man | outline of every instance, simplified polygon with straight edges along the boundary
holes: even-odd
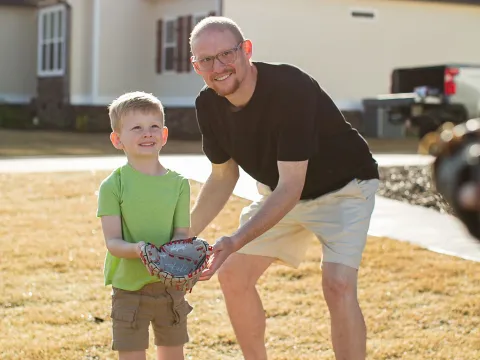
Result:
[[[255,287],[257,281],[272,263],[277,262],[296,268],[301,262],[314,235],[323,245],[322,286],[331,317],[332,341],[337,359],[364,359],[366,351],[366,328],[356,294],[358,269],[364,248],[378,182],[378,169],[365,141],[345,120],[335,105],[314,79],[296,67],[287,64],[275,65],[252,60],[252,43],[244,37],[239,27],[230,18],[208,17],[196,25],[191,34],[192,65],[206,83],[195,101],[199,127],[203,138],[203,150],[212,163],[212,173],[202,188],[192,211],[192,233],[197,235],[212,221],[225,205],[239,177],[239,166],[257,180],[263,199],[244,209],[236,233],[217,239],[214,248],[214,260],[201,279],[206,281],[217,271],[230,319],[245,359],[267,359],[264,341],[265,317],[261,301]]]

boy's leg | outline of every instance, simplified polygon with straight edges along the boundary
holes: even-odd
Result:
[[[267,359],[264,336],[266,327],[265,316],[261,300],[255,286],[258,280],[271,264],[276,261],[295,268],[302,261],[306,251],[312,240],[312,234],[293,220],[291,214],[287,214],[277,225],[229,257],[218,271],[218,276],[224,296],[231,323],[244,356],[246,360],[254,359],[258,360]],[[240,219],[240,225],[246,222],[261,206],[261,202],[252,204],[243,210]]]
[[[144,360],[146,357],[146,350],[148,347],[149,336],[148,331],[151,317],[142,305],[142,295],[141,291],[128,291],[114,288],[112,296],[112,309],[111,313],[113,337],[112,346],[112,350],[118,351],[119,360]]]
[[[365,323],[357,297],[357,283],[358,269],[360,265],[375,201],[375,193],[378,187],[378,180],[361,181],[353,180],[343,188],[306,203],[302,208],[300,214],[306,227],[316,234],[323,245],[322,286],[331,317],[331,328],[333,348],[337,359],[366,359],[366,330]]]
[[[179,345],[181,346],[157,346],[157,360],[183,360],[184,358],[184,349],[183,345]]]
[[[124,352],[123,351],[118,353],[118,359],[121,360],[146,360],[146,351],[142,351]]]
[[[184,360],[184,344],[189,341],[189,336],[187,326],[188,315],[193,309],[185,298],[185,292],[176,290],[172,288],[165,288],[161,283],[151,284],[151,286],[157,287],[155,299],[149,305],[154,317],[152,324],[155,337],[155,344],[157,347],[157,360]]]

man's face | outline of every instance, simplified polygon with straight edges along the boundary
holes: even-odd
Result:
[[[192,52],[197,62],[195,70],[204,80],[208,87],[212,89],[221,96],[227,96],[236,92],[241,85],[246,75],[249,61],[243,49],[243,43],[239,43],[230,31],[206,30],[195,39],[192,44]],[[224,64],[215,57],[216,55],[225,62],[232,59],[232,63]]]

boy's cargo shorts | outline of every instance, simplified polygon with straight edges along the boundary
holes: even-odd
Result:
[[[118,351],[139,351],[149,349],[149,326],[151,322],[155,338],[155,346],[181,346],[189,341],[187,326],[187,316],[193,309],[185,298],[185,293],[170,288],[166,289],[162,283],[151,283],[136,291],[128,291],[112,287],[112,305],[111,312],[113,337],[112,342],[112,349]]]
[[[379,179],[363,180],[353,179],[344,187],[311,200],[301,200],[278,224],[255,239],[238,251],[238,253],[271,257],[275,258],[277,262],[295,268],[304,260],[306,253],[314,238],[318,239],[322,245],[322,262],[329,262],[342,264],[357,269],[360,265],[364,248],[366,244],[368,230],[375,202],[375,194],[379,185]],[[240,216],[240,225],[244,224],[250,217],[256,213],[271,192],[270,188],[261,183],[257,183],[258,191],[263,196],[259,201],[255,202],[244,208]]]

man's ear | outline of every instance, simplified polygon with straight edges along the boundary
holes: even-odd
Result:
[[[192,55],[190,58],[191,67],[192,66],[195,72],[199,75],[201,75],[201,74],[197,69],[193,62],[194,57]]]
[[[123,144],[122,144],[118,133],[114,132],[113,131],[110,135],[110,139],[112,143],[112,144],[115,148],[120,150],[123,149]]]
[[[252,56],[253,49],[253,45],[251,41],[252,40],[246,39],[243,44],[243,48],[244,52],[246,55],[249,60]]]
[[[168,129],[165,125],[162,130],[162,146],[163,146],[167,143],[168,135]]]

